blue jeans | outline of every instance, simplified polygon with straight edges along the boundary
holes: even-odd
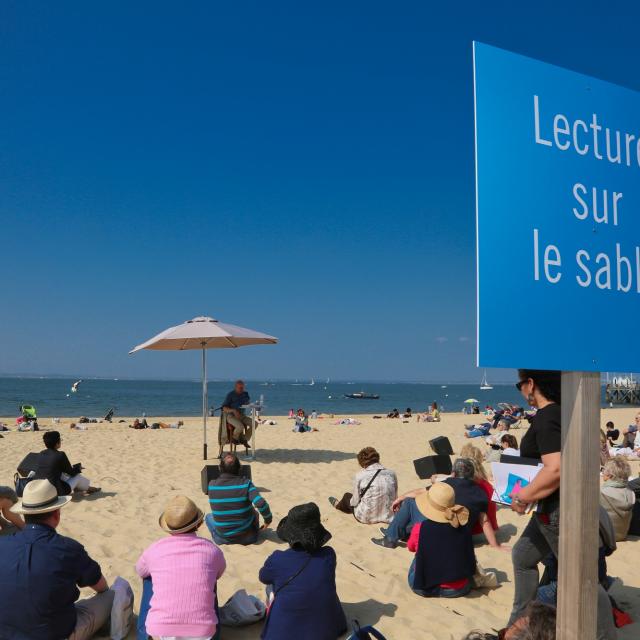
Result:
[[[415,575],[415,557],[410,567],[408,577],[408,583],[414,593],[423,597],[432,597],[453,598],[462,597],[468,594],[471,590],[471,582],[469,579],[466,585],[460,589],[443,588],[438,585],[427,590],[415,589],[413,586]]]
[[[538,587],[536,599],[541,602],[555,607],[557,602],[557,581],[552,581],[547,584],[543,586]]]
[[[219,535],[218,534],[213,521],[213,514],[209,513],[205,518],[205,523],[214,541],[217,545],[236,544],[247,545],[256,543],[258,538],[258,532],[257,521],[255,527],[248,530],[244,533],[238,536],[234,536],[233,540],[230,540]]]
[[[411,530],[415,524],[423,522],[426,518],[418,509],[414,498],[408,498],[402,501],[400,508],[394,516],[392,521],[389,525],[385,537],[392,542],[397,542],[401,540],[406,541],[410,534]]]
[[[150,602],[153,595],[153,589],[152,580],[150,577],[143,579],[143,589],[139,607],[139,611],[136,629],[136,640],[147,640],[151,637],[147,634],[146,627],[146,619],[150,609]],[[220,624],[217,625],[216,633],[211,640],[220,640]],[[218,605],[217,594],[216,592],[215,605],[215,611],[219,621],[219,610]]]
[[[490,427],[481,426],[481,427],[465,431],[469,438],[481,437],[489,435]]]
[[[139,612],[137,622],[137,634],[136,636],[137,640],[148,640],[149,637],[146,631],[146,620],[150,607],[150,603],[153,593],[152,578],[145,578],[143,581],[143,588],[139,608]]]

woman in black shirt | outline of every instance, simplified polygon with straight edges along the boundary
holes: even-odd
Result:
[[[559,530],[559,499],[561,452],[561,373],[557,371],[520,369],[518,373],[520,380],[516,385],[530,405],[538,410],[531,421],[531,426],[521,441],[520,452],[522,457],[539,459],[544,465],[534,480],[513,498],[511,508],[518,513],[524,513],[530,503],[539,502],[539,507],[530,520],[512,552],[515,593],[509,626],[522,616],[528,604],[535,599],[539,581],[538,564],[552,552],[557,558]]]

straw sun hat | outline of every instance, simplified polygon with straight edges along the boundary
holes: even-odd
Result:
[[[194,530],[198,526],[202,523],[204,516],[203,512],[198,508],[192,500],[185,496],[179,495],[171,499],[159,519],[159,524],[162,529],[171,534],[179,534]]]
[[[455,493],[453,488],[445,482],[436,482],[426,493],[418,495],[415,499],[416,505],[422,514],[431,521],[450,525],[455,528],[466,525],[469,519],[469,512],[467,508],[461,505],[455,505]]]
[[[32,515],[48,513],[58,510],[68,504],[72,496],[58,496],[56,487],[45,479],[32,480],[25,486],[22,499],[12,509],[13,512],[25,515]]]

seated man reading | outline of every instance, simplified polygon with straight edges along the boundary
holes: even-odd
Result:
[[[60,450],[62,441],[60,433],[56,430],[44,433],[43,439],[46,449],[39,454],[38,463],[34,479],[47,479],[57,490],[60,496],[68,495],[75,491],[82,492],[87,495],[100,491],[100,487],[91,487],[89,479],[81,474],[81,463],[71,464],[66,454]]]
[[[252,422],[251,418],[245,415],[245,411],[242,407],[250,403],[250,397],[245,388],[245,383],[241,380],[237,380],[233,390],[228,393],[223,403],[222,410],[225,416],[227,423],[233,427],[233,433],[232,437],[234,442],[242,444],[248,449],[252,433]]]
[[[228,453],[223,455],[220,464],[220,476],[209,484],[208,489],[211,512],[206,516],[205,522],[216,544],[252,544],[257,541],[259,531],[269,526],[273,520],[268,503],[258,492],[251,480],[240,475],[241,467],[240,462],[235,454]],[[263,516],[264,524],[259,527],[259,513]]]

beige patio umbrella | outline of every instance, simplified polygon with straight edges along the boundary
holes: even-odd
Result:
[[[248,329],[229,324],[224,324],[210,317],[200,316],[174,327],[169,328],[147,341],[137,346],[128,353],[132,354],[141,350],[202,350],[202,399],[204,444],[203,451],[204,459],[207,459],[207,417],[208,409],[207,388],[206,349],[217,349],[236,348],[250,345],[263,344],[276,344],[279,340],[272,336]]]

